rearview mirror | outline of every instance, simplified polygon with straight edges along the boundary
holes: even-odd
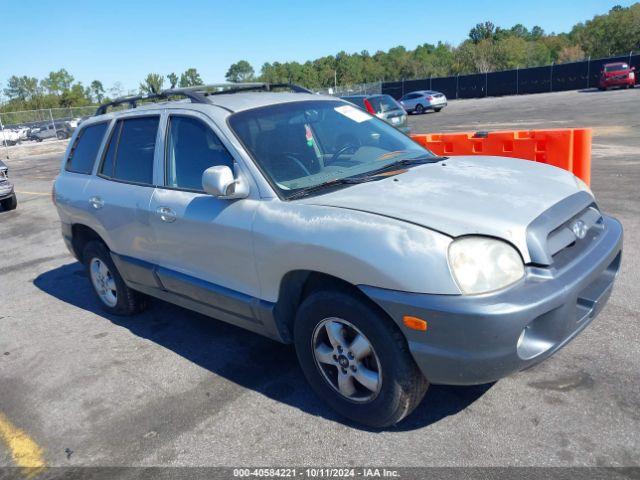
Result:
[[[249,189],[247,183],[240,178],[235,178],[231,169],[227,166],[218,165],[210,167],[203,172],[202,179],[202,185],[205,192],[220,199],[236,199],[248,197]]]

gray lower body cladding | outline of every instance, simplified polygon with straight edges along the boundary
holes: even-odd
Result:
[[[410,350],[420,369],[430,382],[436,384],[469,385],[492,382],[509,374],[529,367],[547,358],[570,341],[596,317],[609,297],[620,265],[622,249],[622,226],[616,219],[604,216],[605,230],[596,243],[559,273],[549,269],[528,268],[525,278],[516,284],[498,292],[471,296],[418,294],[394,291],[364,286],[359,287],[389,314],[399,325],[407,339]],[[403,315],[416,316],[429,322],[427,332],[411,330],[403,326]]]

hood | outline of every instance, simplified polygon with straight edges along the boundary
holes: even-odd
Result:
[[[526,160],[486,156],[461,156],[449,158],[445,161],[413,167],[403,173],[377,181],[354,185],[337,191],[299,200],[303,203],[356,210],[377,214],[420,225],[446,234],[453,237],[470,234],[478,234],[492,236],[507,240],[519,249],[526,263],[531,260],[526,244],[526,227],[538,216],[555,204],[578,191],[574,175],[559,168]]]

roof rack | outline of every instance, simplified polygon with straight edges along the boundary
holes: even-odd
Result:
[[[114,107],[123,104],[129,104],[129,108],[136,108],[139,101],[143,100],[166,99],[172,96],[183,96],[189,98],[192,103],[208,103],[203,95],[196,91],[186,88],[182,89],[177,89],[165,90],[159,93],[155,93],[143,95],[138,95],[122,97],[116,99],[110,102],[100,105],[97,109],[95,115],[101,115],[105,113],[109,107]]]
[[[96,115],[101,115],[107,112],[108,108],[124,104],[128,104],[130,108],[136,108],[139,101],[161,99],[167,99],[172,96],[180,96],[188,98],[193,103],[208,103],[206,97],[212,95],[226,94],[250,91],[271,91],[275,89],[288,89],[296,93],[314,93],[309,90],[296,84],[288,83],[280,83],[252,82],[250,83],[226,83],[214,84],[164,90],[158,93],[121,97],[99,106],[96,111]]]

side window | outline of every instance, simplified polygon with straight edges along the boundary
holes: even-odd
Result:
[[[233,158],[210,127],[203,122],[193,117],[171,115],[170,120],[166,148],[166,185],[170,187],[202,191],[202,174],[209,167],[219,165],[225,165],[233,170]]]
[[[126,119],[118,121],[113,131],[100,173],[105,176],[118,180],[142,184],[153,184],[153,164],[156,138],[159,122],[159,116],[151,116]]]
[[[77,137],[73,145],[66,163],[65,170],[72,172],[86,174],[90,174],[93,168],[94,163],[100,146],[107,128],[108,123],[104,122],[83,128]]]

